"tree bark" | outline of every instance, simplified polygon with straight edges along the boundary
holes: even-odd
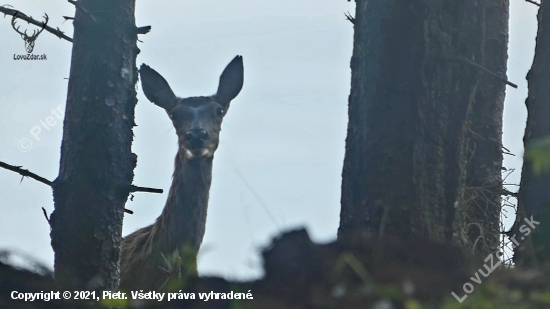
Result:
[[[484,255],[497,252],[500,242],[500,220],[502,188],[502,142],[503,114],[506,85],[497,79],[486,76],[481,78],[469,121],[470,126],[468,135],[467,150],[468,161],[466,174],[465,203],[469,207],[464,213],[463,223],[466,228],[463,232],[466,247],[471,247],[472,251]],[[480,30],[482,51],[476,61],[482,66],[499,75],[506,78],[507,63],[508,56],[507,51],[508,40],[509,0],[497,0],[486,4],[482,9],[480,17],[484,22]]]
[[[550,171],[546,170],[539,171],[533,164],[533,159],[530,155],[537,150],[537,142],[550,138],[550,5],[550,1],[543,0],[538,13],[538,30],[536,42],[535,55],[532,67],[527,76],[529,90],[528,97],[525,103],[528,111],[527,125],[524,137],[525,155],[518,200],[518,210],[515,223],[509,235],[514,238],[518,245],[515,249],[514,261],[517,265],[529,267],[550,264]],[[532,220],[541,223],[530,226],[524,219]],[[547,149],[543,156],[547,158],[550,154]],[[528,235],[526,227],[529,231]]]
[[[74,39],[62,144],[59,176],[53,183],[55,210],[51,217],[51,228],[52,246],[55,252],[55,277],[60,286],[92,290],[117,290],[119,278],[119,258],[124,208],[131,186],[137,157],[131,152],[133,133],[137,75],[136,58],[138,51],[134,12],[135,0],[102,1],[96,0],[79,0],[76,5],[76,13],[74,23]]]
[[[487,135],[500,141],[498,122],[501,121],[504,83],[481,69],[485,53],[495,52],[499,58],[491,68],[505,69],[507,28],[501,29],[500,36],[492,32],[507,19],[508,10],[507,1],[497,0],[441,1],[427,0],[413,2],[404,0],[378,1],[357,0],[355,23],[354,49],[351,63],[352,73],[352,84],[349,102],[349,122],[343,173],[341,218],[339,235],[358,228],[372,234],[391,234],[406,238],[422,237],[462,245],[465,250],[471,248],[464,231],[471,206],[465,202],[465,189],[468,178],[467,172],[470,159],[469,140],[472,128],[476,128],[478,120],[471,113],[483,109],[493,112],[488,116],[496,125],[491,125],[491,133],[477,132],[484,140]],[[501,170],[491,172],[492,179],[499,179]],[[491,217],[490,227],[498,226],[498,218]],[[484,164],[479,156],[477,165]]]

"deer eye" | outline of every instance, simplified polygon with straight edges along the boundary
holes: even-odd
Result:
[[[216,115],[220,117],[222,117],[224,114],[224,109],[222,108],[218,108],[216,111]]]
[[[172,113],[171,112],[170,117],[173,121],[178,121],[180,119],[180,115],[177,113]]]

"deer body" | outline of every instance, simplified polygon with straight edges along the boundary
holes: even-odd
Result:
[[[182,99],[175,96],[166,82],[157,72],[142,64],[140,71],[144,92],[149,100],[165,109],[174,123],[178,137],[178,152],[175,159],[175,169],[167,201],[162,213],[154,224],[136,231],[123,239],[121,251],[121,289],[152,291],[159,290],[172,279],[196,273],[195,259],[205,233],[208,201],[212,175],[213,155],[218,146],[222,120],[226,113],[230,102],[241,90],[243,81],[243,71],[242,58],[238,56],[229,64],[220,78],[220,85],[216,95],[209,97],[197,97]]]

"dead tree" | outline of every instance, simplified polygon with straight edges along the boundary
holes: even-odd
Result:
[[[475,97],[475,102],[469,115],[466,142],[466,178],[464,190],[464,203],[465,207],[461,212],[461,232],[464,246],[484,256],[497,250],[501,235],[500,218],[503,188],[502,177],[503,143],[502,145],[503,114],[506,84],[498,76],[505,78],[507,69],[508,22],[509,20],[508,1],[488,1],[479,9],[480,27],[480,34],[474,43],[477,47],[476,60],[483,68],[498,75],[492,76],[487,73],[481,74]]]
[[[243,85],[243,64],[241,56],[237,56],[227,67],[221,75],[217,95],[203,97],[179,98],[175,96],[165,79],[154,70],[146,65],[141,65],[140,74],[144,93],[149,100],[165,110],[171,119],[178,135],[178,153],[176,154],[173,180],[165,206],[161,215],[154,224],[139,230],[124,238],[122,245],[121,270],[121,288],[130,291],[141,289],[148,291],[158,290],[166,286],[169,279],[182,280],[184,276],[196,274],[196,256],[204,236],[214,153],[218,147],[222,121],[227,112],[230,103],[239,93]]]
[[[74,38],[69,38],[60,30],[47,25],[48,20],[40,22],[8,6],[0,7],[0,12],[13,16],[12,24],[18,19],[22,19],[74,44],[72,54],[64,127],[59,175],[53,182],[21,168],[0,162],[0,166],[51,186],[53,190],[55,209],[48,221],[51,227],[52,246],[55,253],[55,277],[60,289],[117,290],[119,282],[119,262],[123,214],[125,210],[124,205],[130,192],[162,192],[162,190],[132,186],[133,172],[137,158],[131,151],[136,99],[135,85],[137,81],[136,57],[139,51],[137,47],[137,34],[147,33],[151,27],[136,28],[134,16],[135,0],[123,0],[111,2],[93,0],[69,1],[76,9],[74,20]]]
[[[81,0],[74,3],[76,8],[72,55],[62,143],[59,175],[53,183],[55,209],[50,218],[52,244],[55,254],[55,278],[62,287],[75,287],[92,290],[114,290],[118,288],[119,276],[119,262],[124,206],[130,191],[137,157],[131,152],[136,98],[135,86],[137,79],[136,57],[138,53],[134,12],[135,0],[105,1]]]
[[[465,190],[473,175],[467,175],[468,164],[472,164],[471,138],[473,130],[480,130],[479,122],[486,118],[473,115],[474,111],[490,111],[491,125],[477,133],[483,141],[489,138],[494,139],[491,151],[500,145],[500,120],[502,115],[503,89],[507,82],[505,77],[507,28],[502,26],[508,15],[507,1],[432,1],[378,1],[356,0],[354,47],[351,63],[352,82],[349,100],[349,123],[343,172],[341,217],[339,235],[358,229],[377,235],[390,234],[406,238],[422,237],[437,241],[459,244],[469,251],[474,245],[467,234],[472,206],[465,201]],[[491,171],[491,185],[500,184],[500,154],[491,153]],[[486,233],[498,233],[498,221],[494,207],[498,199],[492,198],[491,211]],[[490,241],[490,247],[483,250],[494,250],[498,243]],[[477,156],[476,167],[487,163]],[[502,31],[498,36],[494,31]]]
[[[527,123],[524,138],[525,154],[518,200],[518,210],[515,223],[512,229],[508,234],[512,239],[515,249],[514,261],[518,265],[529,267],[550,264],[550,172],[547,166],[538,167],[537,160],[547,161],[550,154],[548,150],[550,132],[550,2],[545,0],[541,2],[538,14],[538,29],[534,60],[531,68],[527,76],[529,90],[527,99],[525,103],[528,111]],[[528,220],[532,224],[529,224],[524,220]]]

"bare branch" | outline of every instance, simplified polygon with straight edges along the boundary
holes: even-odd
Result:
[[[137,33],[140,34],[146,34],[151,31],[152,26],[146,26],[142,27],[138,27],[136,30]]]
[[[134,186],[132,184],[130,192],[140,192],[157,193],[162,194],[163,192],[163,190],[161,189],[150,188]]]
[[[471,65],[480,69],[498,79],[510,86],[517,89],[518,87],[517,85],[507,80],[507,79],[496,73],[495,73],[481,65],[474,62],[468,59],[463,57],[459,57],[458,60],[461,60]]]
[[[81,6],[77,1],[68,0],[69,3],[73,4],[76,8],[81,10],[89,16],[94,23],[97,23],[97,21],[93,15],[86,9]]]
[[[536,1],[529,0],[525,0],[525,1],[540,7],[540,3],[534,2]]]
[[[43,207],[42,206],[43,213],[49,225],[51,226],[50,219],[48,216],[46,209]]]
[[[505,196],[510,196],[517,197],[518,195],[518,193],[516,192],[512,192],[506,189],[507,188],[502,188],[502,190],[501,194]]]
[[[14,166],[7,164],[3,162],[0,162],[0,167],[17,173],[23,176],[24,177],[28,177],[47,185],[51,187],[52,186],[52,182],[47,179],[44,178],[25,169],[23,169],[19,166]]]
[[[347,20],[351,22],[353,24],[355,24],[355,18],[348,12],[344,13],[344,14]]]
[[[49,26],[47,26],[45,22],[41,22],[37,21],[31,17],[28,16],[23,13],[13,9],[8,8],[4,6],[0,6],[0,12],[5,14],[3,15],[9,15],[21,19],[29,23],[40,27],[44,27],[45,30],[55,35],[61,39],[63,39],[70,42],[73,42],[72,38],[69,37],[64,34],[65,33],[59,30],[60,29],[55,29]]]
[[[20,167],[21,166],[15,166],[7,164],[3,162],[0,162],[0,167],[17,173],[24,177],[28,177],[47,185],[51,187],[53,183],[47,179],[40,176]],[[142,188],[140,187],[132,186],[132,192],[142,192],[159,193],[163,193],[163,189]],[[125,210],[126,213],[133,214],[133,211],[126,209]],[[44,212],[48,220],[45,210]]]

